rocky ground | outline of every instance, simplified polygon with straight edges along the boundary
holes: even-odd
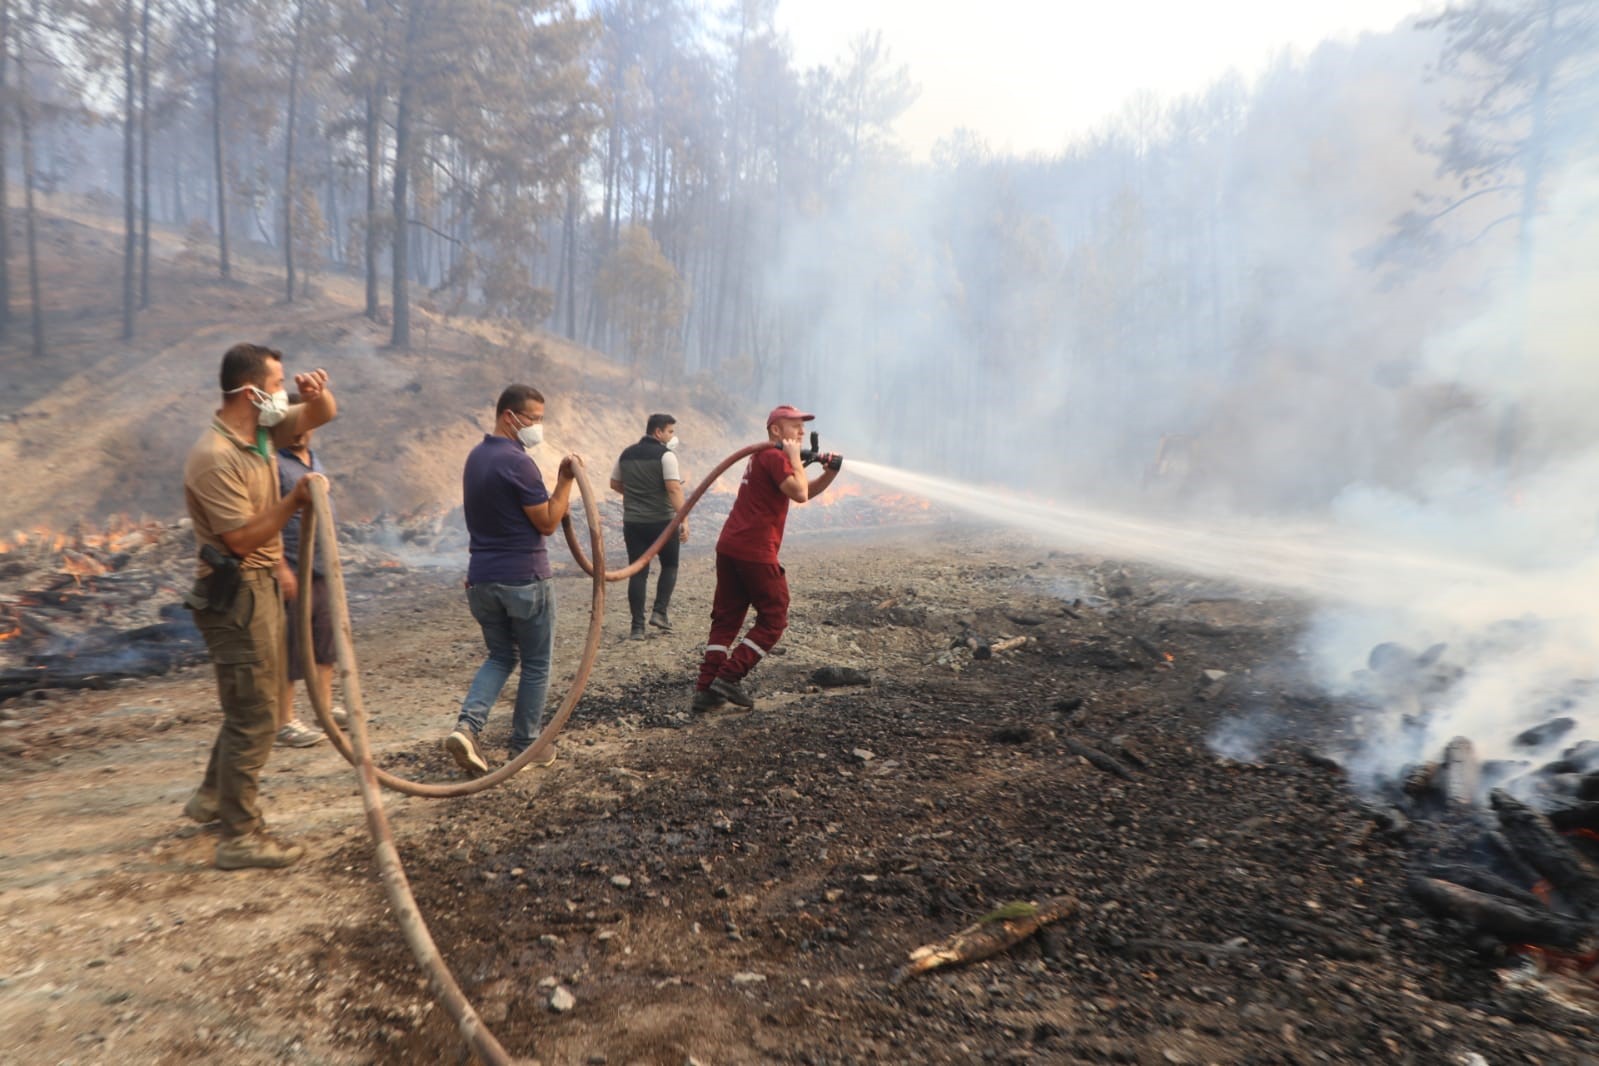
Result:
[[[1245,590],[1057,551],[1018,535],[934,523],[897,530],[798,531],[784,550],[795,599],[791,631],[759,673],[757,711],[690,718],[686,706],[711,588],[711,557],[698,539],[687,550],[672,633],[628,642],[621,587],[613,586],[600,664],[548,770],[530,770],[490,793],[451,802],[386,797],[410,879],[434,936],[470,998],[511,1053],[550,1064],[1108,1062],[1149,1063],[1574,1063],[1599,1061],[1591,1015],[1509,982],[1459,932],[1425,917],[1404,893],[1407,852],[1333,770],[1302,749],[1339,731],[1341,710],[1291,679],[1301,606]],[[25,1062],[460,1062],[466,1054],[453,1026],[431,1002],[382,898],[350,771],[329,747],[275,752],[264,786],[273,828],[307,843],[311,856],[291,872],[219,873],[208,865],[215,837],[180,818],[215,727],[213,692],[204,667],[115,687],[0,703],[9,754],[0,764],[7,834],[0,862],[0,1059]],[[481,652],[453,570],[372,569],[352,576],[353,610],[375,743],[387,768],[432,780],[454,773],[438,745]],[[1063,895],[1079,901],[1078,913],[992,960],[891,985],[909,950],[961,929],[1002,903]],[[1277,742],[1249,764],[1218,758],[1206,740],[1237,715],[1275,722]],[[570,564],[562,574],[558,679],[574,670],[589,596]],[[866,670],[870,684],[822,688],[810,680],[824,666]],[[1022,635],[1026,643],[980,660],[971,648]],[[503,742],[509,708],[502,702],[487,737]]]

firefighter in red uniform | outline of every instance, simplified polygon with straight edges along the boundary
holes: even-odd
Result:
[[[778,555],[790,502],[803,504],[832,484],[842,466],[841,454],[817,455],[824,469],[816,479],[807,479],[800,453],[805,423],[815,417],[784,404],[769,412],[766,433],[776,447],[754,453],[749,459],[735,501],[716,546],[716,582],[710,631],[692,705],[694,712],[710,711],[728,702],[750,709],[755,705],[742,680],[773,648],[786,628],[790,593]],[[756,611],[755,623],[740,641],[737,637],[751,606]]]

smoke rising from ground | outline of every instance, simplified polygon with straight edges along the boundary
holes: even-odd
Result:
[[[1378,642],[1443,643],[1465,676],[1423,721],[1393,712],[1367,738],[1366,770],[1378,777],[1464,733],[1496,755],[1516,731],[1559,712],[1579,719],[1573,738],[1599,737],[1599,705],[1582,682],[1599,670],[1599,364],[1599,264],[1599,179],[1580,151],[1593,151],[1593,121],[1543,180],[1529,273],[1521,274],[1515,200],[1485,198],[1449,213],[1434,246],[1393,254],[1396,218],[1459,191],[1417,144],[1439,139],[1454,86],[1425,75],[1435,36],[1407,31],[1322,49],[1300,65],[1286,64],[1250,90],[1231,84],[1157,115],[1139,114],[1062,160],[989,159],[975,142],[954,143],[933,171],[884,166],[852,183],[849,195],[787,234],[774,273],[786,329],[802,340],[776,387],[817,407],[832,444],[883,463],[988,486],[976,499],[933,481],[919,491],[1097,549],[1295,589],[1329,604],[1307,636],[1320,681],[1347,690]],[[1026,494],[1000,500],[990,487],[1011,486]],[[878,470],[903,488],[916,479]]]

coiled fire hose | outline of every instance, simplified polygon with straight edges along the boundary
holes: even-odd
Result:
[[[653,544],[626,569],[605,571],[605,552],[598,510],[583,461],[574,460],[573,470],[590,536],[592,560],[581,551],[569,513],[562,521],[566,541],[581,569],[592,578],[592,600],[584,650],[571,686],[560,707],[528,749],[490,774],[460,782],[433,784],[411,781],[374,766],[340,558],[324,481],[311,482],[311,506],[303,513],[295,624],[299,625],[305,677],[317,677],[312,628],[312,573],[318,544],[327,557],[325,579],[335,638],[336,656],[349,713],[349,735],[333,720],[331,705],[314,683],[306,686],[316,717],[335,748],[354,767],[383,885],[396,920],[437,1001],[448,1011],[474,1055],[492,1066],[507,1066],[513,1061],[469,1002],[439,952],[412,894],[382,801],[380,784],[407,795],[436,798],[470,795],[498,785],[550,749],[583,692],[597,656],[603,620],[604,584],[633,576],[663,548],[712,483],[736,461],[773,445],[765,441],[735,451],[710,472]]]

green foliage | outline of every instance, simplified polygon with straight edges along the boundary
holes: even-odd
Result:
[[[1037,914],[1039,908],[1035,903],[1024,901],[1011,901],[1001,905],[981,917],[977,923],[981,925],[1032,917]]]

